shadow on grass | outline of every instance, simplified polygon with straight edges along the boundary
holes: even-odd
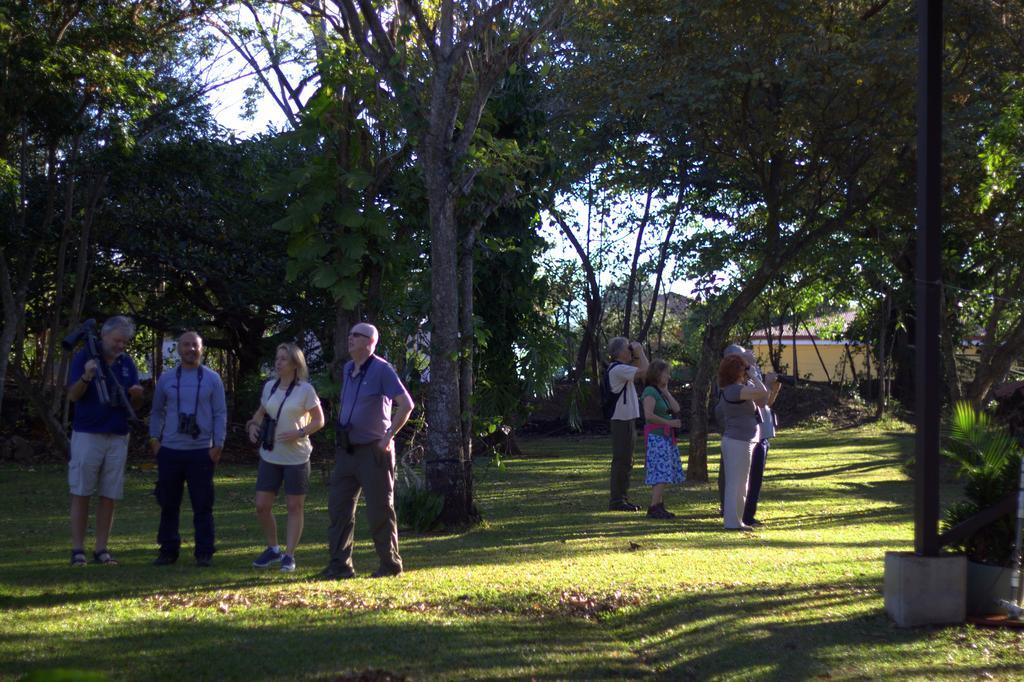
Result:
[[[798,471],[782,471],[769,474],[769,480],[774,480],[780,482],[831,478],[837,476],[869,473],[892,468],[891,456],[885,457],[875,456],[875,461],[859,461],[832,467],[811,469]]]
[[[403,613],[310,611],[285,613],[263,609],[228,615],[201,613],[194,617],[136,620],[131,631],[94,632],[76,642],[70,653],[48,659],[46,667],[63,667],[110,672],[130,670],[134,679],[171,679],[259,680],[309,678],[330,679],[343,672],[373,668],[430,679],[635,679],[645,674],[641,662],[623,653],[596,624],[585,621],[570,623],[509,616],[441,618]],[[10,661],[4,672],[28,672],[32,667],[28,660]],[[31,641],[12,641],[21,652],[32,648]]]
[[[872,581],[840,585],[827,584],[764,588],[750,587],[674,597],[663,601],[630,618],[616,616],[613,628],[620,639],[642,642],[635,652],[659,674],[671,679],[747,678],[791,680],[857,676],[857,667],[868,661],[844,660],[834,652],[866,647],[865,652],[887,640],[909,641],[923,636],[922,631],[893,631],[883,614],[870,610],[859,616],[836,619],[830,611],[849,605],[853,599],[877,599],[876,586]]]
[[[69,635],[73,645],[47,660],[46,666],[129,672],[136,678],[270,679],[282,676],[325,678],[345,671],[379,668],[426,679],[696,679],[749,678],[782,680],[881,677],[889,678],[962,676],[964,670],[935,665],[931,649],[913,646],[936,631],[893,629],[881,611],[876,580],[858,580],[836,583],[719,588],[678,594],[604,616],[599,622],[561,617],[539,618],[523,612],[468,615],[456,611],[422,614],[382,611],[344,611],[254,608],[222,614],[208,608],[137,619],[132,622]],[[1024,674],[1024,661],[995,662],[985,670],[1012,679]],[[32,655],[7,661],[5,672],[26,673],[34,667]],[[19,652],[34,650],[27,636],[10,640]]]
[[[138,572],[133,572],[132,579],[142,577],[152,579],[145,585],[126,585],[122,575],[111,574],[97,582],[94,578],[86,590],[74,591],[57,589],[26,595],[0,595],[0,610],[18,610],[41,607],[64,606],[82,603],[141,599],[158,594],[179,591],[228,590],[266,585],[268,581],[257,576],[234,580],[227,580],[221,575],[196,580],[194,573],[189,576],[177,576],[169,581],[166,571],[154,567],[151,575],[144,576]],[[55,581],[51,580],[46,583],[39,583],[37,587],[53,586]],[[69,573],[84,570],[68,568]],[[23,579],[18,585],[29,586]],[[66,588],[67,582],[56,583]],[[102,568],[109,572],[116,569]]]

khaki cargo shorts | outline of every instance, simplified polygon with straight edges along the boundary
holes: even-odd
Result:
[[[69,463],[68,478],[71,495],[87,497],[97,493],[103,497],[116,500],[123,499],[124,475],[128,449],[129,435],[79,432],[73,430],[70,447],[71,458]]]

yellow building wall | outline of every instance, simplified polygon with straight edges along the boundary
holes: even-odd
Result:
[[[796,347],[797,370],[801,379],[819,382],[827,382],[853,381],[853,372],[843,344],[834,342],[817,342],[817,352],[811,342],[798,340]],[[869,348],[865,345],[851,345],[849,350],[853,360],[853,367],[858,378],[865,378],[867,371],[867,355]],[[788,375],[793,373],[793,343],[772,344],[776,348],[781,345],[782,351],[780,366]],[[754,341],[751,348],[759,360],[762,369],[772,368],[767,343]],[[877,368],[872,366],[872,377],[877,372]]]
[[[832,382],[848,382],[852,380],[851,368],[842,343],[817,341],[817,349],[808,341],[798,340],[796,347],[798,371],[801,379],[819,382],[827,382],[830,376]],[[850,344],[849,348],[858,379],[865,378],[868,366],[867,357],[871,348],[863,344],[857,345]],[[751,347],[758,359],[762,369],[768,371],[772,367],[769,356],[767,343],[762,341],[752,341]],[[780,365],[787,374],[792,374],[793,360],[793,344],[784,342]],[[980,351],[976,346],[966,345],[961,348],[957,357],[973,357],[978,355]],[[877,358],[872,356],[871,377],[877,378]],[[773,343],[776,347],[781,344]]]

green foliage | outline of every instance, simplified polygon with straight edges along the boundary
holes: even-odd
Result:
[[[488,103],[474,142],[471,163],[487,169],[475,180],[473,190],[460,207],[461,220],[471,225],[479,211],[492,211],[480,227],[474,265],[474,306],[477,349],[475,353],[474,432],[481,436],[493,435],[500,427],[517,428],[526,417],[526,403],[530,398],[549,395],[555,371],[560,362],[560,344],[546,306],[551,281],[539,266],[541,258],[548,245],[538,233],[539,195],[549,179],[553,163],[551,148],[545,143],[546,115],[535,105],[542,84],[534,70],[522,64],[507,77]],[[509,204],[509,186],[520,185],[519,199]]]
[[[337,310],[350,311],[357,318],[367,314],[375,318],[386,307],[380,297],[379,285],[408,274],[419,243],[409,238],[424,214],[422,206],[415,204],[419,189],[397,177],[408,171],[409,161],[400,134],[393,131],[393,107],[380,100],[374,73],[354,45],[337,36],[327,37],[317,45],[317,61],[308,67],[319,79],[319,87],[302,108],[298,128],[285,136],[310,152],[301,165],[279,177],[270,190],[270,196],[285,202],[288,210],[273,226],[287,235],[287,279],[292,282],[302,282],[329,295]]]
[[[567,416],[569,428],[574,431],[579,432],[583,431],[583,415],[589,402],[592,402],[595,390],[589,381],[583,380],[574,384],[569,397],[568,402]]]
[[[968,402],[957,402],[953,409],[944,433],[944,455],[959,466],[959,474],[963,481],[964,499],[953,504],[946,511],[943,525],[945,529],[951,528],[998,502],[1007,495],[1015,491],[1020,478],[1021,447],[1006,427],[993,421],[987,413],[977,410]],[[1013,520],[1009,515],[983,528],[968,538],[958,546],[974,561],[1006,566],[1013,548],[1015,528]]]
[[[280,340],[301,340],[307,331],[324,338],[321,308],[325,298],[299,284],[288,284],[285,271],[286,236],[272,228],[274,221],[285,212],[285,203],[268,198],[264,190],[272,177],[303,161],[302,151],[281,138],[261,137],[242,142],[222,140],[205,131],[182,140],[163,140],[144,145],[128,156],[108,158],[110,207],[98,218],[100,248],[93,266],[106,286],[97,303],[114,306],[127,299],[140,321],[170,334],[187,327],[201,330],[209,346],[229,349],[242,359],[242,373],[255,372]]]
[[[418,533],[425,533],[435,529],[439,523],[439,519],[444,503],[444,497],[427,489],[423,484],[408,484],[399,487],[395,494],[395,509],[400,527],[413,530]]]
[[[1024,137],[1021,132],[1024,121],[1024,92],[1021,87],[1024,74],[1014,73],[1005,76],[1005,89],[1008,99],[999,116],[981,142],[981,152],[980,157],[985,173],[985,178],[979,188],[978,211],[983,212],[989,209],[997,196],[1008,194],[1014,190],[1024,171]]]

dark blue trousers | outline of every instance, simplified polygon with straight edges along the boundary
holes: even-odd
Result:
[[[179,533],[180,511],[185,483],[187,483],[192,508],[195,537],[195,556],[211,556],[214,552],[214,522],[213,518],[214,488],[213,482],[214,464],[209,456],[209,448],[190,450],[178,450],[162,447],[158,453],[158,479],[156,487],[157,501],[161,508],[160,522],[157,538],[161,553],[178,556],[182,539]]]
[[[749,525],[756,519],[756,514],[766,463],[767,454],[769,449],[769,441],[765,439],[756,444],[753,450],[744,511],[742,522]]]

